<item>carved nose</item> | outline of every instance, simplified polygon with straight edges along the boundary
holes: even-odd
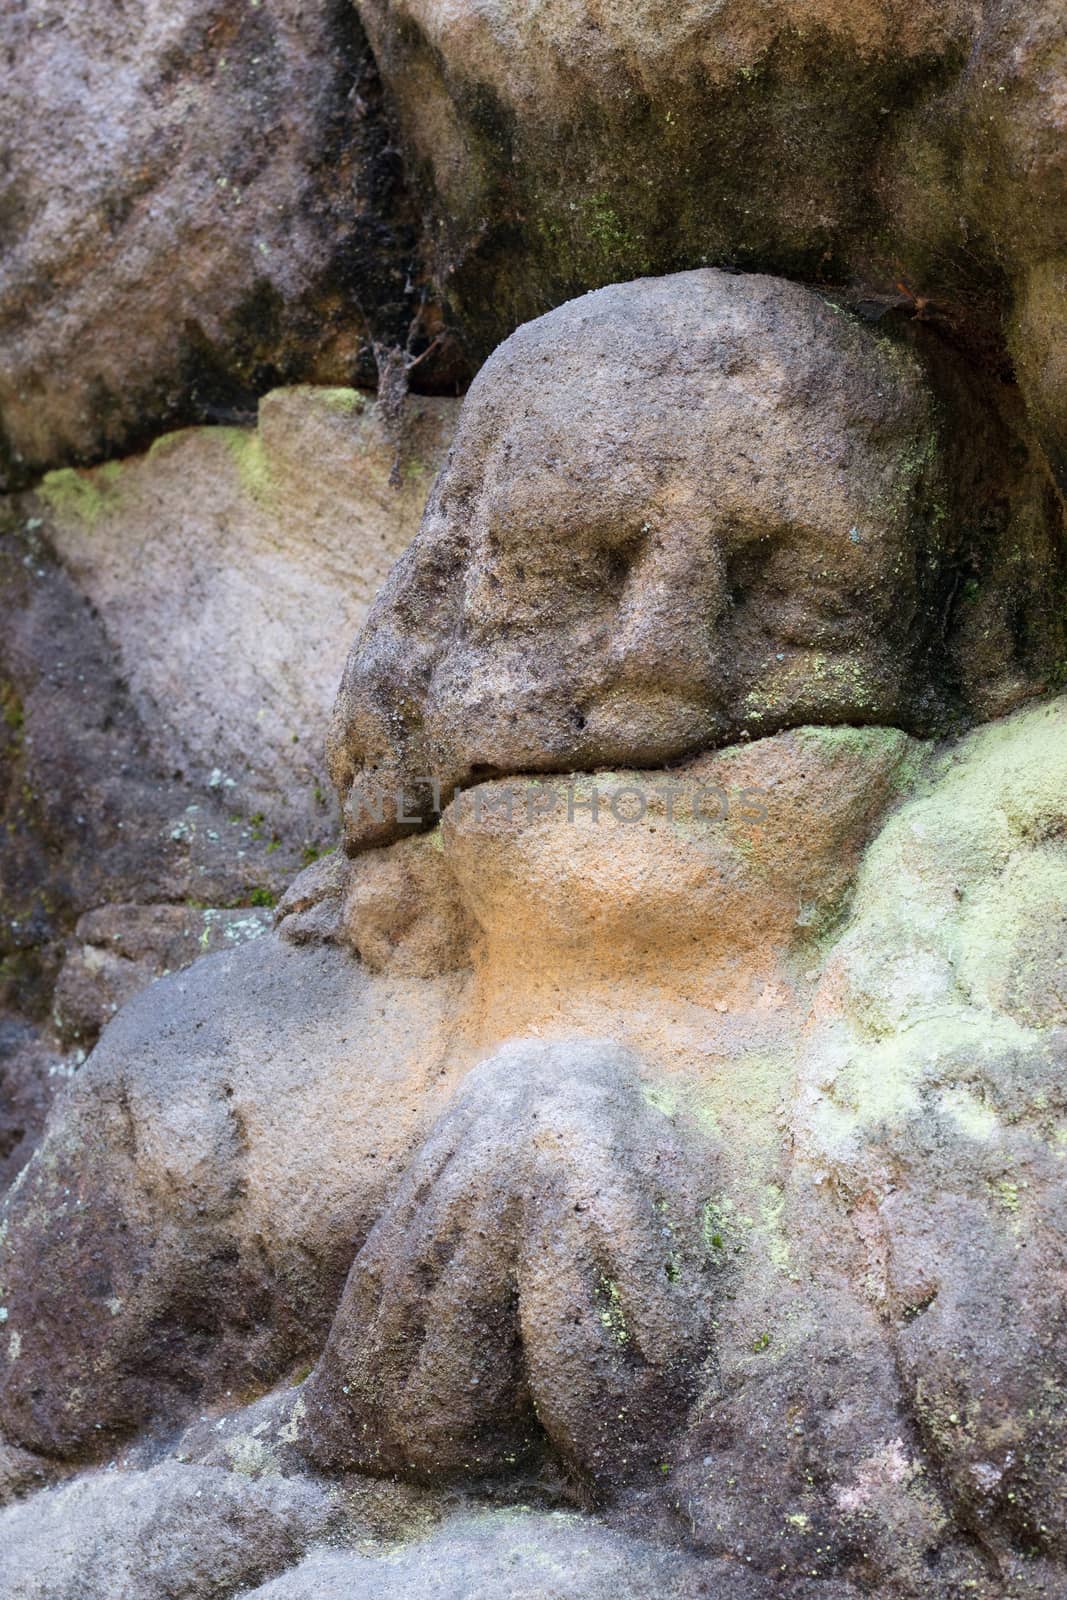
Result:
[[[722,559],[712,535],[705,531],[676,530],[650,534],[627,576],[612,633],[609,653],[619,681],[659,679],[663,687],[705,684],[713,660],[715,633],[724,606],[725,584]]]

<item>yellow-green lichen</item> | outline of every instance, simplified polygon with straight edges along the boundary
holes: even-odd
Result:
[[[233,460],[241,487],[245,494],[256,501],[263,502],[269,499],[274,489],[274,479],[268,456],[258,430],[245,428],[228,427],[218,430]]]
[[[108,462],[93,469],[64,468],[47,473],[36,491],[57,520],[63,523],[77,522],[91,530],[110,512],[116,508],[124,466],[119,462]]]
[[[343,387],[326,387],[313,391],[327,410],[343,416],[351,416],[361,413],[366,407],[366,398],[359,390]]]
[[[616,1345],[623,1346],[627,1344],[629,1337],[623,1310],[619,1285],[614,1280],[601,1276],[597,1286],[596,1297],[599,1308],[599,1319],[608,1336]]]

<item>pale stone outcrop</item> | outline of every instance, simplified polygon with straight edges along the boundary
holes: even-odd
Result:
[[[265,831],[323,846],[333,835],[321,754],[326,725],[347,646],[390,568],[414,536],[430,486],[449,445],[459,403],[445,399],[412,399],[400,487],[390,482],[397,452],[372,395],[349,389],[298,387],[265,395],[255,426],[191,429],[158,439],[147,454],[90,471],[67,469],[46,476],[38,494],[41,530],[102,619],[161,767],[182,769],[189,779],[247,817],[261,812]]]

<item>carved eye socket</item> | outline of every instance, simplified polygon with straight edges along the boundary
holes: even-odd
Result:
[[[763,630],[789,644],[814,647],[839,647],[858,642],[868,633],[871,615],[887,606],[891,587],[879,581],[885,559],[873,559],[874,545],[865,548],[829,534],[825,529],[792,522],[735,543],[726,555],[726,603],[736,622],[757,612]]]
[[[482,533],[465,574],[463,597],[463,625],[466,636],[487,639],[539,627],[551,627],[554,631],[611,616],[617,608],[644,547],[647,532],[630,518],[623,527],[613,526],[603,530],[583,529],[580,539],[569,530],[509,523],[494,526]]]

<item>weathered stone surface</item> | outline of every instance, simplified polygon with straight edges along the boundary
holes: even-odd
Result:
[[[163,1463],[144,1472],[99,1472],[0,1512],[0,1583],[8,1600],[115,1600],[202,1600],[236,1591],[239,1586],[256,1585],[298,1560],[308,1544],[327,1535],[338,1518],[330,1496],[319,1484],[276,1478],[258,1481],[216,1469]]]
[[[718,1600],[759,1600],[765,1588],[743,1572],[718,1564],[699,1563],[674,1550],[661,1549],[574,1515],[497,1512],[453,1519],[430,1538],[377,1557],[337,1551],[315,1551],[288,1572],[253,1592],[256,1600],[405,1600],[416,1593],[430,1600],[498,1600],[503,1594],[518,1600],[614,1600],[661,1600],[666,1593],[684,1600],[713,1595]],[[847,1600],[842,1590],[825,1600]]]
[[[1067,744],[1061,699],[928,754],[896,729],[808,729],[714,753],[670,772],[584,775],[574,793],[686,786],[748,799],[718,821],[658,796],[638,823],[555,813],[453,801],[439,834],[394,845],[380,859],[436,858],[471,920],[470,970],[447,979],[365,975],[337,946],[260,941],[153,986],[112,1024],[7,1206],[1,1299],[10,1316],[2,1424],[13,1442],[80,1453],[132,1423],[321,1359],[309,1380],[183,1442],[193,1458],[246,1471],[299,1473],[307,1461],[436,1479],[594,1493],[649,1536],[685,1541],[715,1583],[743,1566],[779,1600],[805,1591],[1030,1599],[1063,1583],[1059,1285],[1064,1273],[1059,1161],[1064,1031],[1057,944]],[[313,866],[282,924],[329,903],[341,941],[344,884],[365,862]],[[317,1555],[285,1581],[356,1585],[363,1569]],[[90,1253],[105,1303],[72,1293]],[[618,1048],[594,1041],[613,1037],[640,1051],[639,1086]],[[437,1561],[441,1585],[466,1570],[458,1554]],[[519,1036],[457,1088],[469,1061]],[[106,1233],[109,1206],[127,1231]]]
[[[199,957],[243,943],[264,933],[274,920],[271,911],[254,907],[232,910],[166,905],[144,906],[118,904],[87,913],[76,924],[72,944],[58,978],[53,1003],[53,1018],[62,1037],[84,1048],[92,1046],[103,1027],[128,999],[156,978],[189,965]]]
[[[459,890],[450,862],[446,861],[439,835],[402,840],[392,847],[366,855],[349,869],[342,911],[341,938],[370,970],[430,976],[468,966],[475,924]]]
[[[1067,1591],[1067,1183],[1067,699],[1055,699],[1067,670],[1067,430],[1064,32],[1052,0],[752,3],[362,0],[308,14],[293,0],[182,0],[134,19],[45,3],[0,21],[13,81],[0,121],[0,480],[21,489],[0,507],[0,1184],[0,1504],[0,1579],[14,1600],[174,1599],[719,1595],[724,1600],[1060,1600]],[[400,410],[409,374],[434,389],[454,366],[440,290],[478,359],[509,333],[475,384],[419,533],[408,546],[456,418],[450,402]],[[400,555],[349,660],[324,763],[321,748],[341,651]],[[241,424],[166,435],[143,456],[80,470],[191,419]],[[344,803],[347,854],[334,843],[327,766]],[[395,144],[359,18],[380,56]]]
[[[956,339],[985,335],[986,344],[1008,343],[1001,371],[1013,370],[1034,423],[1063,486],[1067,486],[1067,401],[1063,310],[1067,269],[1067,178],[1061,152],[1067,124],[1067,42],[1056,0],[986,0],[974,10],[977,27],[971,47],[960,59],[959,77],[926,105],[903,117],[885,165],[880,194],[887,213],[880,243],[883,251],[899,240],[898,260],[906,265],[910,304]]]
[[[73,1069],[73,1062],[55,1050],[39,1031],[22,1019],[0,1016],[0,1193],[5,1189],[28,1159],[42,1130],[49,1106],[62,1079]]]
[[[40,1021],[50,1017],[53,985],[77,917],[111,902],[169,902],[223,907],[271,900],[300,860],[301,841],[289,839],[273,852],[265,831],[227,807],[219,792],[189,784],[183,771],[159,760],[123,681],[121,661],[87,601],[41,539],[40,520],[7,502],[0,513],[0,698],[4,707],[0,723],[0,1005]]]
[[[331,770],[344,804],[350,850],[398,835],[394,794],[407,791],[412,811],[430,806],[429,776],[445,794],[482,776],[615,765],[656,766],[721,741],[810,722],[886,723],[927,730],[953,714],[995,714],[1044,684],[1063,654],[1063,611],[1047,602],[1065,591],[1061,508],[1040,465],[1022,469],[1009,515],[988,457],[1009,448],[990,421],[964,442],[943,443],[932,383],[913,353],[876,335],[812,292],[779,280],[706,271],[615,286],[577,300],[519,330],[489,359],[468,396],[450,460],[434,489],[419,536],[394,569],[349,657],[330,735]]]
[[[65,960],[57,1023],[63,1039],[85,1049],[117,1006],[149,978],[215,946],[209,929],[207,945],[180,955],[161,926],[206,915],[213,927],[255,922],[300,864],[333,841],[335,823],[321,745],[345,647],[393,559],[414,534],[433,472],[449,440],[457,402],[430,398],[410,402],[400,485],[389,484],[397,453],[377,406],[358,390],[297,388],[266,395],[257,427],[192,429],[160,440],[147,455],[94,470],[53,472],[35,495],[4,502],[0,562],[4,598],[0,650],[3,846],[0,856],[0,998],[21,1014],[55,1023],[52,989]],[[104,958],[69,943],[78,916],[102,913],[124,948]],[[161,923],[151,953],[140,948],[149,915]],[[155,912],[130,910],[125,931],[114,908],[148,903]]]
[[[557,0],[530,8],[514,0],[359,0],[359,8],[397,112],[409,168],[432,219],[436,269],[482,357],[517,325],[584,290],[633,277],[707,265],[776,272],[809,282],[846,284],[870,317],[928,321],[988,373],[1010,371],[1009,347],[1032,416],[1064,478],[1067,446],[1062,319],[1066,241],[1063,150],[1067,54],[1056,0],[922,0],[910,5],[793,0],[771,7],[697,0],[662,7],[647,0],[609,0],[595,9]]]
[[[329,712],[349,641],[394,561],[414,536],[434,474],[447,449],[459,403],[437,398],[410,401],[405,464],[399,488],[389,483],[396,452],[373,398],[356,390],[298,387],[265,395],[256,427],[196,429],[161,438],[146,455],[91,471],[66,470],[46,476],[33,507],[67,571],[99,613],[157,760],[257,823],[265,835],[320,850],[332,842],[335,826],[321,754]]]
[[[439,219],[441,265],[452,272],[451,291],[490,348],[513,327],[581,290],[635,276],[718,262],[824,280],[842,269],[871,220],[881,152],[901,115],[926,88],[943,81],[947,59],[970,43],[974,7],[953,0],[931,0],[892,10],[871,0],[843,9],[826,0],[792,0],[773,9],[690,0],[671,6],[610,0],[595,11],[560,0],[530,10],[512,0],[464,1],[442,8],[427,0],[360,0],[359,7],[387,85],[396,101],[411,165]]]
[[[144,5],[136,18],[55,4],[7,8],[0,37],[10,67],[1,115],[3,264],[0,270],[0,470],[13,481],[51,465],[122,453],[163,426],[249,408],[266,388],[285,381],[375,382],[371,342],[404,346],[416,307],[416,221],[406,208],[399,163],[381,114],[378,78],[353,7],[329,3],[310,12],[295,0],[264,0],[251,8],[225,0]]]
[[[770,1170],[779,1184],[731,1180],[712,1204],[725,1287],[729,1288],[717,1334],[718,1365],[699,1395],[671,1459],[670,1498],[689,1518],[688,1540],[704,1552],[746,1563],[767,1576],[850,1580],[859,1593],[954,1595],[986,1582],[985,1563],[969,1535],[956,1524],[913,1426],[879,1317],[855,1289],[859,1257],[834,1205],[820,1205],[806,1174],[790,1175],[780,1152]]]
[[[846,1574],[863,1592],[1055,1594],[1061,1573],[1062,1445],[1060,1295],[1064,1211],[1056,1143],[1063,1071],[1062,918],[1065,708],[1058,700],[947,748],[917,781],[919,793],[887,822],[862,867],[856,907],[843,934],[833,932],[834,879],[846,815],[862,838],[861,764],[837,821],[827,806],[866,739],[871,803],[890,774],[909,775],[908,748],[875,732],[811,731],[704,758],[751,782],[768,750],[796,784],[770,785],[769,821],[749,829],[745,868],[708,839],[720,921],[683,875],[661,907],[650,836],[634,825],[573,827],[562,814],[512,822],[487,804],[477,824],[471,794],[444,818],[444,854],[488,939],[474,966],[482,997],[466,1002],[488,1028],[589,1034],[612,1026],[673,1072],[649,1090],[669,1116],[700,1119],[719,1134],[715,1180],[701,1217],[722,1272],[713,1364],[668,1457],[668,1492],[698,1547],[778,1573]],[[820,878],[820,891],[778,920],[766,880],[789,879],[787,840]],[[788,953],[782,978],[745,991],[729,961],[758,975],[761,938]],[[684,904],[692,894],[695,950],[686,962]],[[716,933],[722,936],[717,990],[708,977]],[[991,1582],[975,1532],[1002,1574]],[[655,775],[618,774],[632,792]],[[681,861],[663,864],[663,885],[680,877]],[[810,811],[804,813],[804,770],[813,772]],[[665,830],[664,805],[645,825]]]
[[[868,1293],[887,1321],[919,1430],[952,1493],[959,1519],[998,1547],[1064,1557],[1063,1506],[1067,1455],[1062,1394],[1067,1359],[1061,1311],[1067,1259],[1062,1161],[1063,1078],[1067,1035],[1065,876],[1067,872],[1067,703],[1060,699],[977,733],[945,754],[919,793],[890,820],[863,862],[853,920],[831,955],[814,1009],[822,1025],[810,1037],[798,1109],[798,1133],[809,1159],[826,1172],[850,1208],[868,1259]]]
[[[321,1349],[354,1255],[455,1080],[444,1064],[455,981],[369,979],[340,949],[297,949],[269,935],[154,983],[123,1007],[57,1106],[44,1141],[3,1203],[0,1285],[6,1339],[0,1340],[0,1425],[11,1440],[50,1455],[94,1454],[151,1416],[180,1414],[203,1397],[271,1382]]]
[[[662,1021],[667,994],[701,1009],[697,1030],[739,1025],[753,1034],[798,1003],[804,972],[845,906],[862,852],[886,808],[906,789],[925,748],[898,730],[807,728],[701,756],[663,772],[622,771],[487,783],[463,793],[444,811],[440,852],[478,931],[473,953],[479,997],[471,1006],[499,1038],[573,1021],[577,1004],[591,1007],[584,1026],[616,1033],[627,1015],[640,1016],[639,994],[649,997],[651,1015]],[[433,845],[434,835],[356,858],[351,873],[395,851]],[[655,1060],[670,1048],[654,1027],[633,1046]]]
[[[683,1139],[643,1097],[635,1062],[607,1043],[543,1044],[533,1041],[508,1047],[474,1069],[407,1171],[403,1182],[354,1262],[324,1354],[304,1389],[303,1448],[321,1465],[424,1478],[496,1476],[535,1465],[548,1444],[568,1471],[602,1498],[628,1483],[654,1481],[711,1352],[716,1272],[699,1225],[700,1205],[714,1179],[710,1153]]]
[[[354,1256],[437,1112],[471,1062],[534,1026],[599,1037],[629,1026],[619,995],[649,997],[652,1025],[632,1035],[641,1052],[685,1054],[713,1035],[778,1038],[790,1012],[788,961],[838,905],[865,837],[907,770],[910,742],[899,732],[813,730],[706,757],[683,779],[766,792],[769,820],[758,842],[740,814],[724,838],[713,814],[696,821],[678,806],[681,833],[672,848],[654,807],[643,830],[569,828],[563,810],[524,833],[481,826],[450,813],[441,836],[413,839],[351,865],[335,855],[312,864],[280,904],[281,928],[303,922],[299,949],[269,937],[161,981],[124,1008],[73,1085],[39,1157],[9,1200],[0,1284],[21,1349],[5,1375],[4,1424],[13,1436],[44,1450],[80,1451],[145,1417],[245,1381],[263,1382],[319,1351]],[[725,895],[721,938],[703,965],[690,959],[695,932]],[[688,892],[696,909],[656,961],[640,961],[641,939],[669,930]],[[601,927],[617,954],[578,972],[574,959]],[[383,973],[371,976],[342,951],[354,929]],[[506,915],[517,872],[533,888],[525,921]],[[88,1256],[97,1262],[91,1293],[69,1300],[69,1285]],[[621,910],[609,929],[597,915],[614,871]],[[674,1003],[687,1013],[680,1045],[663,1018]],[[61,1340],[33,1336],[60,1318],[68,1331]],[[811,843],[811,862],[797,859],[799,835]],[[562,957],[554,927],[570,919]],[[313,939],[307,919],[327,913]],[[731,927],[746,954],[731,950]]]

